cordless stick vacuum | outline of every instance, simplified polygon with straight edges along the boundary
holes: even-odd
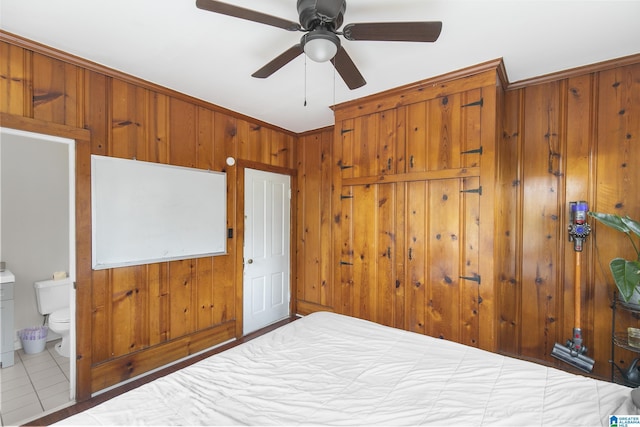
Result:
[[[581,278],[581,256],[584,241],[590,232],[590,227],[586,220],[588,209],[588,204],[584,201],[570,202],[570,223],[568,227],[569,237],[569,241],[574,243],[575,263],[574,300],[574,322],[573,337],[567,341],[565,345],[555,343],[550,355],[581,370],[588,373],[592,371],[594,364],[594,360],[586,356],[587,349],[582,343],[582,333],[580,328],[581,308],[581,294],[580,290]]]

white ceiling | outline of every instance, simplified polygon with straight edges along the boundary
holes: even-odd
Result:
[[[267,79],[252,79],[251,74],[298,41],[302,34],[197,9],[193,0],[0,0],[0,27],[4,30],[294,132],[316,129],[335,123],[330,106],[497,58],[503,58],[510,82],[633,54],[640,53],[640,0],[615,1],[541,0],[348,0],[344,23],[398,21],[443,21],[443,31],[436,43],[341,41],[368,83],[358,90],[349,90],[329,63],[317,64],[300,56]],[[297,22],[296,0],[223,0],[229,3]]]

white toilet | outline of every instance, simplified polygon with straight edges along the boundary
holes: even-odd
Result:
[[[58,280],[50,280],[38,281],[34,283],[36,295],[38,310],[42,315],[48,315],[48,326],[49,330],[58,334],[62,337],[62,341],[55,346],[56,350],[61,356],[70,357],[70,344],[69,340],[70,326],[70,307],[69,307],[71,279],[67,278]]]

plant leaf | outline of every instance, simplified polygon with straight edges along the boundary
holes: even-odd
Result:
[[[625,263],[625,280],[629,286],[634,286],[634,289],[640,286],[640,261],[628,261],[628,259]]]
[[[610,263],[610,269],[616,285],[620,293],[620,295],[625,302],[629,301],[633,294],[636,286],[636,284],[626,280],[626,265],[627,261],[622,258],[614,258]]]
[[[606,225],[624,233],[629,233],[630,230],[619,215],[594,212],[588,212],[588,215],[592,217]]]
[[[621,220],[629,230],[636,234],[639,238],[640,236],[640,223],[632,219],[628,216],[624,217],[621,217]]]
[[[610,269],[617,287],[623,300],[627,302],[630,300],[636,288],[640,286],[640,262],[636,261],[628,261],[622,258],[615,258],[610,263]]]

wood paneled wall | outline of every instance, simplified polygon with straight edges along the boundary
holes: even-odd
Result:
[[[493,283],[482,280],[480,287],[494,286],[495,319],[478,323],[479,334],[494,339],[496,351],[575,371],[572,367],[549,356],[555,342],[563,344],[571,337],[574,324],[574,252],[567,233],[569,201],[587,200],[591,210],[640,217],[640,56],[633,56],[512,85],[496,100],[497,152],[494,213],[494,251],[480,250],[478,264],[496,263]],[[421,332],[469,343],[469,337],[446,328],[453,322],[467,331],[474,321],[459,316],[470,309],[459,296],[433,293],[419,298],[415,289],[404,285],[406,264],[390,264],[386,249],[407,246],[407,241],[426,234],[433,221],[423,220],[416,230],[406,213],[389,210],[387,205],[409,205],[409,212],[428,216],[430,207],[414,197],[431,191],[418,189],[432,179],[428,175],[398,188],[392,175],[408,171],[406,153],[396,148],[411,146],[399,134],[416,140],[414,152],[441,150],[447,138],[451,149],[461,137],[450,125],[448,134],[430,134],[429,122],[445,120],[441,109],[417,103],[416,94],[404,96],[400,107],[393,96],[379,96],[372,105],[381,112],[377,117],[357,103],[347,134],[335,129],[333,150],[326,130],[300,137],[298,175],[305,178],[305,188],[313,189],[312,205],[300,204],[298,217],[311,217],[314,224],[325,224],[324,232],[314,234],[312,224],[303,229],[298,246],[301,285],[298,291],[299,311],[308,312],[322,308],[355,315],[410,330],[414,319],[425,319]],[[619,255],[633,257],[632,249],[624,236],[590,220],[593,230],[582,255],[581,312],[580,321],[589,355],[596,360],[593,376],[610,379],[612,301],[614,288],[608,267],[609,259]],[[353,193],[365,203],[346,214],[336,206],[341,200],[328,194],[339,192],[343,181],[366,185]],[[339,265],[342,256],[353,258],[343,243],[350,239],[359,240],[357,256],[370,260],[360,273],[343,278],[344,272],[356,266]],[[615,361],[625,369],[638,354],[616,348]],[[456,162],[451,152],[436,151],[431,158],[435,163],[427,167],[437,170],[439,162]],[[619,310],[616,318],[619,332],[639,321]],[[444,307],[448,325],[440,328],[433,307]],[[349,287],[355,282],[375,283],[375,287],[354,290]],[[393,233],[375,235],[377,229],[394,229]],[[354,147],[347,155],[340,154],[345,144]],[[422,244],[421,251],[438,250]],[[473,80],[460,75],[463,85]],[[387,281],[397,286],[386,292]],[[452,298],[460,304],[452,307],[448,301]],[[368,181],[356,177],[378,176]],[[434,194],[448,192],[439,187]],[[391,169],[385,159],[392,158]],[[347,218],[355,214],[358,221]]]
[[[587,200],[591,210],[640,217],[640,175],[637,167],[640,163],[640,56],[609,62],[529,85],[520,85],[506,92],[503,143],[517,145],[517,170],[510,166],[514,185],[509,197],[513,206],[516,229],[509,244],[515,262],[505,263],[504,276],[511,278],[501,284],[501,318],[499,335],[501,351],[566,367],[549,356],[555,341],[562,344],[571,337],[576,322],[573,302],[575,293],[575,254],[572,243],[568,242],[569,201]],[[580,292],[582,309],[579,321],[590,356],[595,359],[594,376],[610,378],[612,302],[615,288],[608,267],[609,260],[617,256],[632,256],[630,244],[621,235],[590,219],[593,231],[580,258],[582,262]],[[616,362],[624,368],[639,355],[616,348]],[[618,330],[625,331],[626,326],[636,326],[637,320],[618,310]]]
[[[90,132],[89,141],[78,146],[77,159],[77,346],[77,400],[84,400],[94,392],[232,338],[242,336],[241,272],[242,268],[238,263],[243,223],[237,219],[237,200],[243,197],[243,190],[237,183],[239,166],[229,168],[225,163],[226,156],[233,156],[241,163],[260,168],[292,170],[296,156],[296,135],[275,127],[36,44],[0,31],[0,111],[5,119],[3,125],[56,134],[61,128]],[[91,270],[90,154],[96,154],[227,172],[228,200],[227,223],[235,230],[234,238],[228,240],[228,255],[96,271]]]
[[[90,393],[241,333],[241,226],[238,219],[242,180],[236,168],[227,168],[223,161],[228,155],[252,165],[297,171],[294,293],[299,314],[324,309],[356,315],[390,325],[448,338],[572,370],[549,355],[555,342],[564,343],[573,329],[573,248],[567,241],[568,201],[587,200],[592,210],[640,216],[640,57],[634,57],[521,83],[492,90],[470,77],[470,69],[446,77],[458,88],[447,95],[447,85],[431,84],[434,96],[425,96],[425,87],[399,99],[382,94],[371,103],[344,105],[338,115],[341,125],[297,135],[9,35],[0,31],[0,112],[16,126],[51,134],[78,135],[77,176],[78,400],[86,399]],[[238,231],[229,242],[229,256],[172,262],[94,272],[90,268],[90,153],[228,171],[228,226]],[[632,255],[627,241],[612,231],[594,223],[583,256],[581,323],[590,355],[596,360],[594,375],[605,378],[610,376],[612,284],[607,261],[618,254]],[[454,235],[463,242],[454,252],[461,264],[452,265],[446,256],[437,269],[419,271],[407,263],[410,242],[412,258],[445,251],[444,243],[418,244],[436,229],[450,230],[453,217],[458,219]],[[474,102],[479,95],[493,106],[473,120],[474,110],[436,130],[426,124],[447,120],[447,110]],[[494,142],[481,141],[492,161],[479,166],[477,157],[457,157],[479,129]],[[490,202],[470,203],[468,199],[486,197],[460,191],[474,187],[482,176],[494,179]],[[471,294],[460,291],[459,267],[482,273],[482,284]],[[471,237],[476,216],[492,218],[490,236]],[[436,203],[455,207],[449,217],[429,218]],[[636,354],[617,350],[616,361],[625,367]],[[420,273],[441,288],[416,287]],[[638,320],[621,313],[618,325],[637,324]],[[373,284],[369,287],[353,287],[356,282]],[[357,204],[341,196],[357,196]]]
[[[312,292],[308,282],[298,284],[299,312],[327,309],[400,328],[454,340],[495,351],[496,298],[494,288],[495,267],[492,254],[498,249],[494,242],[496,162],[503,148],[496,144],[502,97],[502,61],[493,61],[473,68],[345,104],[336,107],[336,123],[332,143],[327,130],[300,136],[298,171],[301,192],[311,192],[308,207],[303,199],[299,207],[299,218],[312,217],[314,223],[331,224],[323,233],[313,235],[313,229],[306,226],[300,232],[298,271],[315,284],[323,284],[322,293]]]
[[[332,230],[335,226],[335,220],[331,215],[332,189],[333,127],[300,135],[298,144],[296,165],[298,189],[296,212],[297,223],[296,260],[297,267],[296,288],[297,312],[308,313],[333,307],[334,301],[333,270],[331,264],[331,242]]]

